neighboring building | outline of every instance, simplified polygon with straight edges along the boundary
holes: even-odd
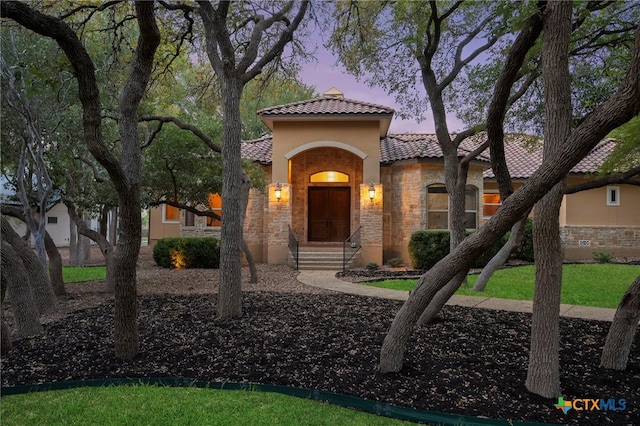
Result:
[[[361,265],[371,262],[381,263],[399,256],[409,263],[407,243],[414,232],[423,229],[447,229],[448,203],[445,189],[442,154],[434,134],[387,134],[395,110],[386,107],[347,99],[336,89],[331,89],[320,98],[263,109],[257,112],[272,134],[243,144],[243,156],[262,164],[271,182],[265,194],[252,190],[245,223],[245,237],[257,261],[275,264],[290,262],[290,238],[294,234],[302,247],[342,247],[342,242],[350,238],[356,241]],[[566,196],[562,208],[560,219],[566,259],[592,259],[594,251],[606,250],[617,256],[640,257],[640,187],[628,185],[617,185]],[[467,181],[466,208],[468,228],[473,229],[483,225],[500,205],[496,183],[491,172],[488,154],[483,154],[471,162]],[[219,236],[219,224],[165,206],[152,209],[150,216],[150,243],[167,236]],[[509,135],[506,144],[507,160],[517,189],[541,163],[538,151],[530,153],[523,146],[526,136]],[[613,141],[603,141],[591,154],[575,167],[569,177],[569,183],[587,179],[596,171],[613,146]],[[482,141],[483,135],[478,135],[464,143],[459,152],[462,157]],[[223,209],[218,197],[215,209]]]
[[[68,247],[70,244],[70,231],[71,219],[68,213],[67,207],[61,202],[59,194],[52,196],[46,207],[46,231],[47,231],[57,247]],[[18,206],[23,205],[18,201],[16,201],[17,197],[13,189],[9,187],[7,180],[3,177],[0,177],[0,202],[7,204]],[[26,223],[18,219],[7,216],[2,217],[6,218],[16,232],[22,236],[27,234],[27,227]],[[92,219],[90,225],[93,230],[98,229],[98,220]],[[33,235],[31,240],[33,244]]]

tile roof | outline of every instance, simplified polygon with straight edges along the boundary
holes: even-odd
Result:
[[[265,135],[260,138],[252,140],[242,141],[241,146],[241,153],[242,157],[265,164],[272,164],[272,149],[273,139],[271,135]]]
[[[401,160],[416,158],[442,158],[443,154],[435,134],[391,134],[386,137],[381,139],[380,150],[380,159],[381,163],[388,163]],[[464,157],[479,145],[484,142],[484,137],[480,137],[470,138],[465,140],[458,149],[458,156]],[[490,161],[488,155],[482,154],[476,158],[481,161]]]
[[[280,105],[262,109],[257,112],[258,115],[271,117],[275,116],[294,115],[336,114],[392,114],[396,111],[391,108],[380,105],[330,96],[324,96],[319,98]]]
[[[512,179],[527,179],[542,163],[542,139],[533,140],[531,136],[524,135],[520,136],[514,135],[513,139],[505,142],[505,154],[509,171]],[[596,173],[606,158],[612,151],[615,146],[615,139],[607,139],[598,143],[591,152],[574,167],[571,169],[571,173]],[[485,179],[491,179],[495,178],[492,169],[487,169],[483,175]]]
[[[380,139],[380,163],[390,163],[401,160],[420,158],[442,158],[442,152],[436,138],[435,134],[392,134]],[[542,164],[542,152],[540,140],[528,135],[510,134],[505,137],[505,151],[508,168],[513,179],[526,179]],[[595,173],[615,146],[615,140],[608,139],[601,142],[581,161],[570,171],[573,173]],[[272,144],[273,140],[271,135],[266,135],[258,139],[243,141],[241,148],[243,157],[265,164],[272,164]],[[465,156],[484,141],[485,135],[479,134],[464,141],[458,150],[458,156]],[[495,179],[493,172],[490,168],[485,170],[483,175],[485,179]],[[489,162],[489,151],[485,152],[476,158],[480,161]]]

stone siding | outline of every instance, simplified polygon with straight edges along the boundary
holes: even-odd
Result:
[[[616,257],[628,257],[636,259],[640,257],[640,227],[616,226],[574,226],[563,226],[561,229],[561,237],[565,253],[565,260],[588,260],[593,259],[594,253],[604,251]]]

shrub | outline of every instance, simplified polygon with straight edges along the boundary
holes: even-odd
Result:
[[[413,268],[425,270],[429,269],[449,253],[450,241],[450,235],[449,231],[432,231],[422,230],[414,233],[411,238],[409,244],[409,252]],[[489,260],[496,254],[505,243],[509,236],[505,235],[482,255],[476,259],[472,266],[478,268],[484,267]],[[474,233],[471,230],[468,234]]]
[[[533,226],[533,222],[531,218],[528,218],[526,222],[525,227],[523,239],[521,244],[519,248],[515,250],[514,257],[524,261],[533,262],[534,260],[533,238],[532,233]]]
[[[604,264],[609,263],[611,262],[613,258],[612,254],[609,253],[603,250],[603,251],[594,252],[594,259],[597,263]]]
[[[379,265],[375,262],[370,262],[366,264],[366,269],[370,271],[374,271],[378,269],[379,267]]]
[[[219,268],[220,256],[219,241],[215,238],[208,238],[167,238],[159,240],[153,248],[153,256],[154,260],[159,266],[167,268]]]
[[[400,258],[393,258],[388,261],[389,266],[393,267],[394,268],[401,267],[403,264],[403,260]]]
[[[413,268],[423,270],[430,269],[432,266],[449,253],[449,248],[450,240],[448,231],[430,231],[422,230],[414,233],[411,237],[408,248]]]

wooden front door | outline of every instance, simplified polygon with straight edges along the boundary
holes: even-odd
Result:
[[[327,242],[341,242],[349,238],[350,228],[350,187],[308,187],[309,200],[308,211],[308,241]]]

